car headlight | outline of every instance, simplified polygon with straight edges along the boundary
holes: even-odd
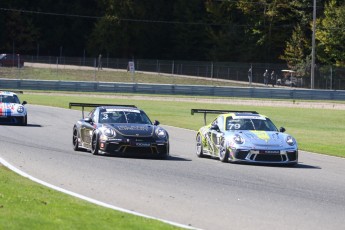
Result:
[[[24,111],[25,110],[23,106],[19,106],[17,109],[18,114],[19,113],[23,113]]]
[[[243,144],[244,143],[244,139],[239,135],[235,135],[233,139],[234,139],[235,143],[239,144]]]
[[[156,129],[156,134],[158,137],[158,138],[162,139],[166,138],[167,134],[166,131],[160,128]]]
[[[116,132],[112,129],[108,129],[110,128],[104,130],[104,135],[108,137],[115,137],[116,136]]]
[[[293,137],[289,136],[287,136],[286,139],[286,143],[292,146],[293,145],[295,144],[295,141]]]

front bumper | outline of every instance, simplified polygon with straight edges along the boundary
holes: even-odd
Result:
[[[100,141],[99,146],[99,150],[102,152],[112,154],[118,154],[120,153],[125,155],[129,154],[152,155],[159,155],[169,153],[169,142],[166,140],[155,140],[151,138],[149,139],[140,139],[132,138],[130,139],[117,139],[104,141]]]
[[[235,162],[261,163],[266,164],[297,164],[298,162],[298,150],[296,149],[274,150],[256,150],[240,149],[230,150],[229,160]]]
[[[24,118],[25,120],[25,116],[0,116],[0,124],[21,124],[23,120]]]

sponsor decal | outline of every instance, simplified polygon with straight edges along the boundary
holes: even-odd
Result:
[[[253,130],[255,131],[250,131],[250,132],[260,139],[266,141],[267,143],[270,139],[270,136],[266,133],[268,132],[263,131],[259,131]]]
[[[116,127],[121,131],[149,131],[148,127],[146,126],[128,126],[120,125]]]
[[[278,150],[260,150],[259,153],[262,154],[280,154],[280,151]]]
[[[149,147],[152,145],[150,143],[142,142],[137,142],[136,141],[135,146],[140,147]]]
[[[109,108],[111,109],[106,109],[107,112],[128,112],[139,113],[141,112],[137,109],[129,109],[123,108],[119,109],[113,108]]]
[[[256,115],[252,116],[248,115],[249,116],[233,116],[233,119],[253,119],[262,120],[266,120],[266,118],[261,116],[254,116]]]

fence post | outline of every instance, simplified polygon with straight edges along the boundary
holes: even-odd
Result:
[[[171,74],[172,78],[172,84],[176,83],[175,82],[174,73],[174,59],[172,62],[172,76]]]
[[[56,72],[58,77],[58,70],[59,58],[57,56],[56,63],[57,71]]]
[[[332,69],[332,65],[330,69],[330,75],[331,73],[330,78],[330,90],[332,90],[332,71],[333,73]]]
[[[156,69],[158,76],[160,73],[159,60],[157,60],[156,63]]]
[[[96,58],[94,58],[94,81],[96,81],[96,71],[97,67],[96,62]]]

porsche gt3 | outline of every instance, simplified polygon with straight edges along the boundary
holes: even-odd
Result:
[[[27,110],[25,106],[24,105],[28,103],[24,100],[21,104],[19,97],[18,97],[16,92],[2,91],[0,91],[0,124],[14,124],[26,126],[27,124]],[[23,93],[20,90],[19,93]]]
[[[133,105],[115,105],[99,104],[77,103],[71,102],[70,108],[74,106],[82,107],[83,118],[75,123],[73,127],[73,140],[72,138],[73,149],[77,151],[83,149],[89,150],[93,155],[104,154],[120,154],[124,156],[128,155],[147,156],[151,156],[161,158],[167,158],[169,154],[169,136],[167,131],[160,126],[158,121],[152,122],[144,111]],[[94,107],[85,119],[84,117],[84,107]]]
[[[241,111],[215,110],[192,109],[190,113],[204,113],[205,125],[198,130],[196,137],[196,153],[199,158],[207,155],[218,158],[223,162],[241,162],[254,163],[296,165],[298,162],[298,144],[294,137],[285,133],[285,128],[278,129],[269,118],[254,111]],[[206,125],[206,114],[220,114],[210,124]]]

